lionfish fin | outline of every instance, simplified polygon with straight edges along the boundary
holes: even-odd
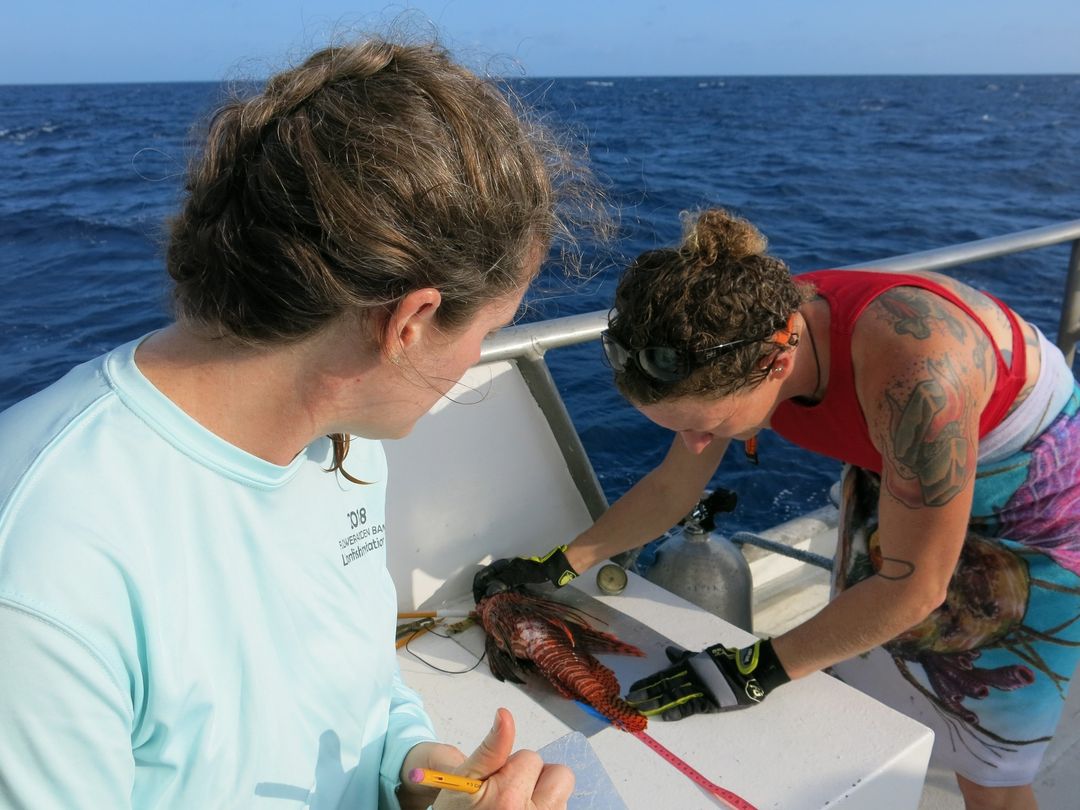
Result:
[[[498,681],[509,681],[519,684],[526,683],[519,675],[522,669],[519,663],[512,654],[503,649],[489,636],[486,641],[486,649],[490,670]]]
[[[621,654],[639,657],[644,657],[645,653],[637,647],[621,640],[609,633],[589,627],[584,627],[577,635],[577,643],[591,653],[604,653]]]

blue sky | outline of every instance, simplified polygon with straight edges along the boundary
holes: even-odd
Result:
[[[0,27],[0,83],[209,80],[266,75],[294,58],[350,30],[382,30],[405,10],[409,27],[422,30],[428,25],[469,65],[500,63],[533,76],[840,74],[923,73],[1080,73],[1080,0],[796,0],[688,0],[664,2],[645,0],[444,0],[388,3],[294,0],[9,0]]]

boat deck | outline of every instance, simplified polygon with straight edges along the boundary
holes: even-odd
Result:
[[[811,617],[826,604],[829,594],[829,573],[822,569],[789,561],[778,562],[756,549],[748,550],[755,579],[754,632],[761,635],[777,635]],[[1074,688],[1070,694],[1055,737],[1049,748],[1035,783],[1035,791],[1040,807],[1049,810],[1078,806],[1076,797],[1080,794],[1080,770],[1074,766],[1080,759],[1080,689]],[[835,519],[828,508],[796,522],[763,532],[761,536],[784,541],[825,553],[835,538]],[[963,810],[964,805],[952,772],[930,766],[918,810]],[[778,574],[771,567],[785,566]],[[812,533],[808,536],[803,534],[809,528]]]

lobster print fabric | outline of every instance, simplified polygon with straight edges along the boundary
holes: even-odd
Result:
[[[935,730],[933,761],[988,787],[1031,783],[1055,729],[1080,655],[1080,387],[1076,387],[1066,408],[1042,434],[1008,459],[978,468],[969,530],[944,603],[922,622],[871,653],[834,667],[834,674]],[[834,594],[873,574],[876,549],[876,506],[879,482],[875,474],[849,466],[843,476],[840,533],[833,578]]]
[[[574,608],[520,589],[503,591],[480,600],[475,613],[486,634],[486,651],[491,671],[497,679],[523,683],[522,676],[536,672],[565,697],[584,702],[609,719],[616,727],[633,732],[644,730],[647,724],[646,718],[621,698],[619,684],[614,673],[595,658],[593,654],[604,653],[644,656],[643,651],[591,626],[585,614]]]

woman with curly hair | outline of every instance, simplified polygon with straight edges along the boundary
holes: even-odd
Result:
[[[828,667],[936,730],[934,759],[955,771],[968,808],[1035,808],[1031,783],[1059,717],[1080,651],[1080,390],[1060,351],[998,299],[938,274],[827,270],[793,276],[753,225],[721,210],[708,210],[690,222],[680,246],[643,253],[620,280],[604,347],[620,391],[646,417],[677,435],[665,459],[582,535],[542,558],[497,561],[476,576],[476,595],[525,582],[565,582],[596,563],[659,536],[689,511],[714,473],[732,439],[752,444],[757,433],[768,427],[797,444],[846,463],[832,600],[817,615],[783,634],[740,649],[717,644],[697,653],[670,648],[672,666],[632,685],[628,697],[638,708],[666,719],[753,706],[787,681]]]

